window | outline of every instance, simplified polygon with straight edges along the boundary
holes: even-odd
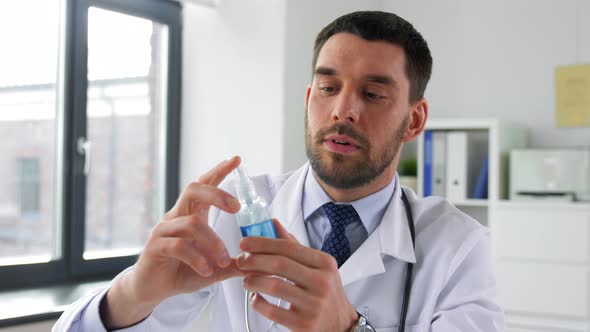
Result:
[[[20,204],[20,214],[21,218],[31,217],[34,219],[38,219],[38,215],[40,211],[40,175],[39,162],[38,158],[22,158],[18,160],[18,168],[19,172],[18,179],[18,192]]]
[[[28,2],[14,1],[0,2],[0,44],[9,46],[0,55],[0,128],[4,139],[0,144],[0,161],[4,166],[0,172],[0,263],[0,289],[34,286],[99,277],[109,278],[134,262],[150,231],[166,209],[171,207],[178,192],[178,165],[180,94],[180,5],[169,0],[37,0]]]
[[[54,179],[56,160],[56,109],[59,32],[59,2],[55,0],[30,2],[14,1],[0,2],[0,44],[6,46],[0,54],[0,124],[2,136],[0,147],[1,166],[0,171],[0,253],[0,278],[8,268],[2,267],[30,262],[44,262],[50,259],[53,247],[54,217],[55,210],[54,197],[56,186]],[[22,18],[29,16],[37,23],[33,26]],[[37,8],[34,12],[30,10],[31,3]],[[43,174],[39,174],[43,164]]]

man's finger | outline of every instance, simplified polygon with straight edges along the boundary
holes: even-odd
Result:
[[[198,182],[208,184],[214,186],[218,186],[230,172],[236,168],[241,162],[240,156],[235,156],[231,158],[220,163],[212,169],[207,172],[198,178]]]
[[[190,240],[181,238],[158,238],[155,243],[151,248],[160,255],[178,260],[189,266],[200,275],[204,277],[208,277],[212,275],[214,271],[212,267],[204,256],[192,245]]]
[[[237,277],[243,277],[247,275],[241,270],[237,267],[236,260],[232,258],[230,265],[224,268],[216,268],[216,272],[214,274],[214,282],[218,282],[223,281],[230,278]]]
[[[306,300],[310,297],[306,295],[304,290],[280,278],[266,275],[249,275],[244,278],[244,288],[252,292],[261,293],[269,295],[284,300],[292,305],[305,309],[310,308],[310,303]]]
[[[205,253],[208,258],[220,267],[227,267],[231,262],[231,258],[221,238],[206,224],[199,222],[197,216],[189,216],[175,219],[168,222],[158,224],[154,230],[154,234],[158,237],[166,237],[187,238],[191,239],[195,246],[200,252]]]
[[[279,238],[286,239],[291,239],[297,241],[294,236],[291,235],[282,225],[277,219],[273,218],[273,223],[276,231]]]
[[[314,285],[312,281],[316,280],[315,275],[314,275],[317,271],[287,257],[277,255],[255,254],[243,253],[237,257],[236,262],[239,268],[246,273],[255,272],[259,274],[273,275],[285,278],[293,282],[303,289],[318,290],[322,286]]]
[[[261,295],[257,293],[253,293],[253,295],[250,300],[253,308],[263,316],[270,320],[291,329],[298,324],[298,317],[288,310],[274,305],[270,303]]]
[[[176,212],[175,217],[194,214],[206,216],[209,206],[214,206],[229,213],[236,213],[240,208],[240,203],[235,197],[223,190],[222,190],[215,186],[195,182],[190,184],[183,192],[174,208]],[[191,208],[197,207],[205,210],[201,213],[200,211],[193,211]]]
[[[290,238],[288,239],[281,238],[279,239],[275,239],[260,237],[245,237],[240,242],[240,248],[245,252],[256,254],[262,254],[277,255],[286,257],[308,267],[315,268],[325,268],[332,265],[333,261],[331,256],[321,251],[304,246]]]
[[[198,181],[190,183],[187,187],[181,194],[177,200],[173,208],[164,216],[164,220],[167,220],[179,217],[196,213],[207,214],[210,204],[198,204],[202,202],[198,200],[198,197],[192,197],[192,200],[187,198],[187,192],[196,186],[202,185],[216,187],[220,184],[227,175],[240,164],[240,158],[236,156],[220,163],[212,169],[200,177]],[[195,211],[195,206],[199,206],[202,211]],[[226,211],[232,213],[236,211]],[[232,199],[236,199],[232,195]]]

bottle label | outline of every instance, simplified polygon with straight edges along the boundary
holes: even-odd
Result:
[[[243,237],[250,236],[259,236],[271,238],[278,238],[272,219],[269,220],[250,225],[246,226],[242,226],[240,227]]]

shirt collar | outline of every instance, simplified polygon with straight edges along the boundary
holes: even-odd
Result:
[[[401,188],[396,174],[395,186],[393,196],[378,227],[344,264],[339,269],[343,285],[346,286],[358,280],[386,272],[385,266],[383,262],[383,254],[411,263],[416,263],[416,257],[409,230],[407,214],[401,198]],[[306,178],[311,168],[308,162],[303,167],[291,174],[279,188],[270,205],[271,212],[299,242],[309,247],[309,239],[304,221],[302,205],[303,205],[303,190]],[[406,188],[405,191],[408,197],[411,207],[418,206],[416,194]],[[293,204],[294,196],[299,204]],[[417,213],[419,219],[421,213]]]
[[[396,185],[397,177],[393,177],[395,178],[384,188],[374,193],[349,203],[354,207],[360,218],[362,223],[368,234],[372,233],[380,223],[393,195]],[[321,207],[325,204],[333,201],[323,189],[313,174],[311,167],[306,175],[303,191],[302,209],[305,222],[309,222],[309,217],[313,215]]]

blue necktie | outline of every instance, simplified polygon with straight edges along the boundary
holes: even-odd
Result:
[[[349,241],[345,233],[345,225],[355,222],[360,222],[360,218],[353,206],[351,205],[335,204],[330,202],[323,205],[323,208],[327,215],[331,225],[332,230],[322,245],[322,251],[332,255],[336,260],[340,268],[351,255],[351,249]]]

